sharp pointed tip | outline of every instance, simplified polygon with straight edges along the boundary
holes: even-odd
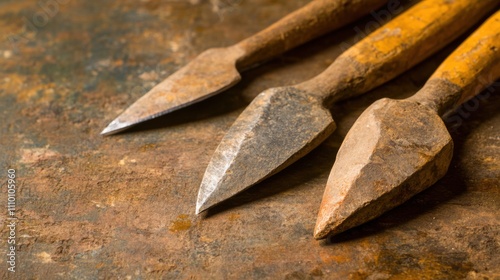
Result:
[[[199,190],[196,204],[196,208],[195,212],[197,216],[198,215],[204,211],[208,209],[208,208],[206,205],[207,199],[208,201],[208,196],[205,190],[203,182],[202,183]]]
[[[115,119],[103,130],[101,131],[100,135],[106,136],[110,135],[115,134],[128,128],[133,125],[133,124],[126,122],[122,122],[117,119]]]
[[[314,230],[314,239],[319,240],[320,240],[324,239],[328,237],[330,230],[327,228],[329,228],[329,224],[324,222],[323,221],[322,217],[320,216]]]
[[[206,179],[207,178],[213,178],[209,176],[203,180],[199,190],[198,195],[196,206],[196,214],[199,214],[209,209],[231,197],[232,196],[226,197],[223,191],[221,194],[220,190],[221,186],[219,184]]]
[[[113,131],[112,130],[109,126],[107,127],[99,133],[101,134],[99,135],[106,136],[113,134]]]
[[[207,209],[200,209],[197,205],[195,212],[196,215],[198,215],[205,211]]]
[[[313,236],[315,240],[319,240],[323,239],[321,235],[320,235],[315,232],[313,235]]]
[[[364,208],[353,203],[352,197],[348,193],[335,193],[331,195],[326,193],[320,207],[314,231],[314,238],[317,240],[325,239],[338,234],[351,228],[357,225],[357,211]],[[327,184],[327,192],[329,191],[332,185]],[[358,195],[354,195],[356,201],[360,196]],[[338,188],[334,189],[338,191]],[[357,206],[353,208],[352,206]]]
[[[203,208],[203,205],[201,205],[198,203],[197,202],[196,207],[195,214],[198,215],[202,213],[202,212],[206,210],[206,209]]]
[[[318,241],[325,239],[326,239],[326,236],[316,235],[314,235],[314,239]]]
[[[198,215],[212,207],[218,203],[219,202],[210,203],[208,202],[209,198],[210,197],[199,197],[199,199],[196,205],[196,212],[195,210],[196,215]]]

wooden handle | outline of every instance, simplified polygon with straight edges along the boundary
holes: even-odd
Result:
[[[495,81],[500,78],[500,12],[497,12],[491,17],[463,43],[445,60],[428,81],[422,90],[411,98],[415,100],[432,107],[441,115],[478,94]]]
[[[302,8],[288,15],[264,30],[251,37],[250,37],[233,46],[242,50],[244,54],[237,62],[237,68],[242,69],[266,60],[276,55],[284,52],[323,34],[352,22],[364,15],[384,4],[388,0],[315,0]]]
[[[414,66],[451,42],[482,18],[498,4],[498,0],[453,0],[438,0],[428,1],[424,0],[362,40],[342,54],[329,68],[316,77],[297,86],[315,94],[325,99],[327,104],[340,99],[344,99],[364,93],[394,78]]]

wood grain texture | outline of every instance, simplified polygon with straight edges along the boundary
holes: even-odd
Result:
[[[235,45],[235,47],[241,50],[245,54],[239,59],[237,64],[238,68],[245,68],[261,62],[273,57],[278,54],[291,49],[318,36],[353,22],[363,16],[382,6],[388,0],[314,0],[304,7],[292,13],[260,32],[250,37]]]

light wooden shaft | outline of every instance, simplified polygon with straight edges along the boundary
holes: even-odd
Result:
[[[431,77],[426,84],[423,89],[411,98],[412,99],[425,104],[433,108],[441,115],[478,94],[495,81],[500,78],[500,10],[492,16],[451,54],[440,66]]]
[[[394,78],[427,58],[451,42],[481,19],[498,4],[498,0],[453,0],[424,0],[411,8],[374,32],[340,55],[330,67],[318,76],[297,86],[299,88],[320,96],[328,106],[334,101],[351,97],[362,94]]]
[[[244,55],[239,58],[237,62],[237,68],[240,70],[261,62],[286,51],[337,28],[341,27],[382,6],[388,0],[315,0],[302,8],[288,15],[264,30],[248,38],[233,46],[241,50]]]

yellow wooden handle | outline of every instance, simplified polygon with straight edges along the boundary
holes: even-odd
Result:
[[[479,93],[496,80],[500,78],[500,10],[491,17],[447,58],[436,71],[429,80],[429,83],[435,83],[438,79],[456,86],[457,91],[447,99],[454,101],[449,104],[440,104],[440,107],[446,106],[448,108],[439,108],[439,111],[443,111],[450,110],[457,105],[461,104]],[[444,92],[435,92],[435,95],[444,95]],[[442,97],[435,96],[435,99],[442,100]]]
[[[316,92],[322,97],[331,102],[340,99],[344,99],[364,93],[390,80],[414,66],[445,46],[455,39],[482,18],[498,4],[498,0],[423,0],[390,22],[380,28],[346,51],[325,71],[313,79],[297,86],[306,90]]]

